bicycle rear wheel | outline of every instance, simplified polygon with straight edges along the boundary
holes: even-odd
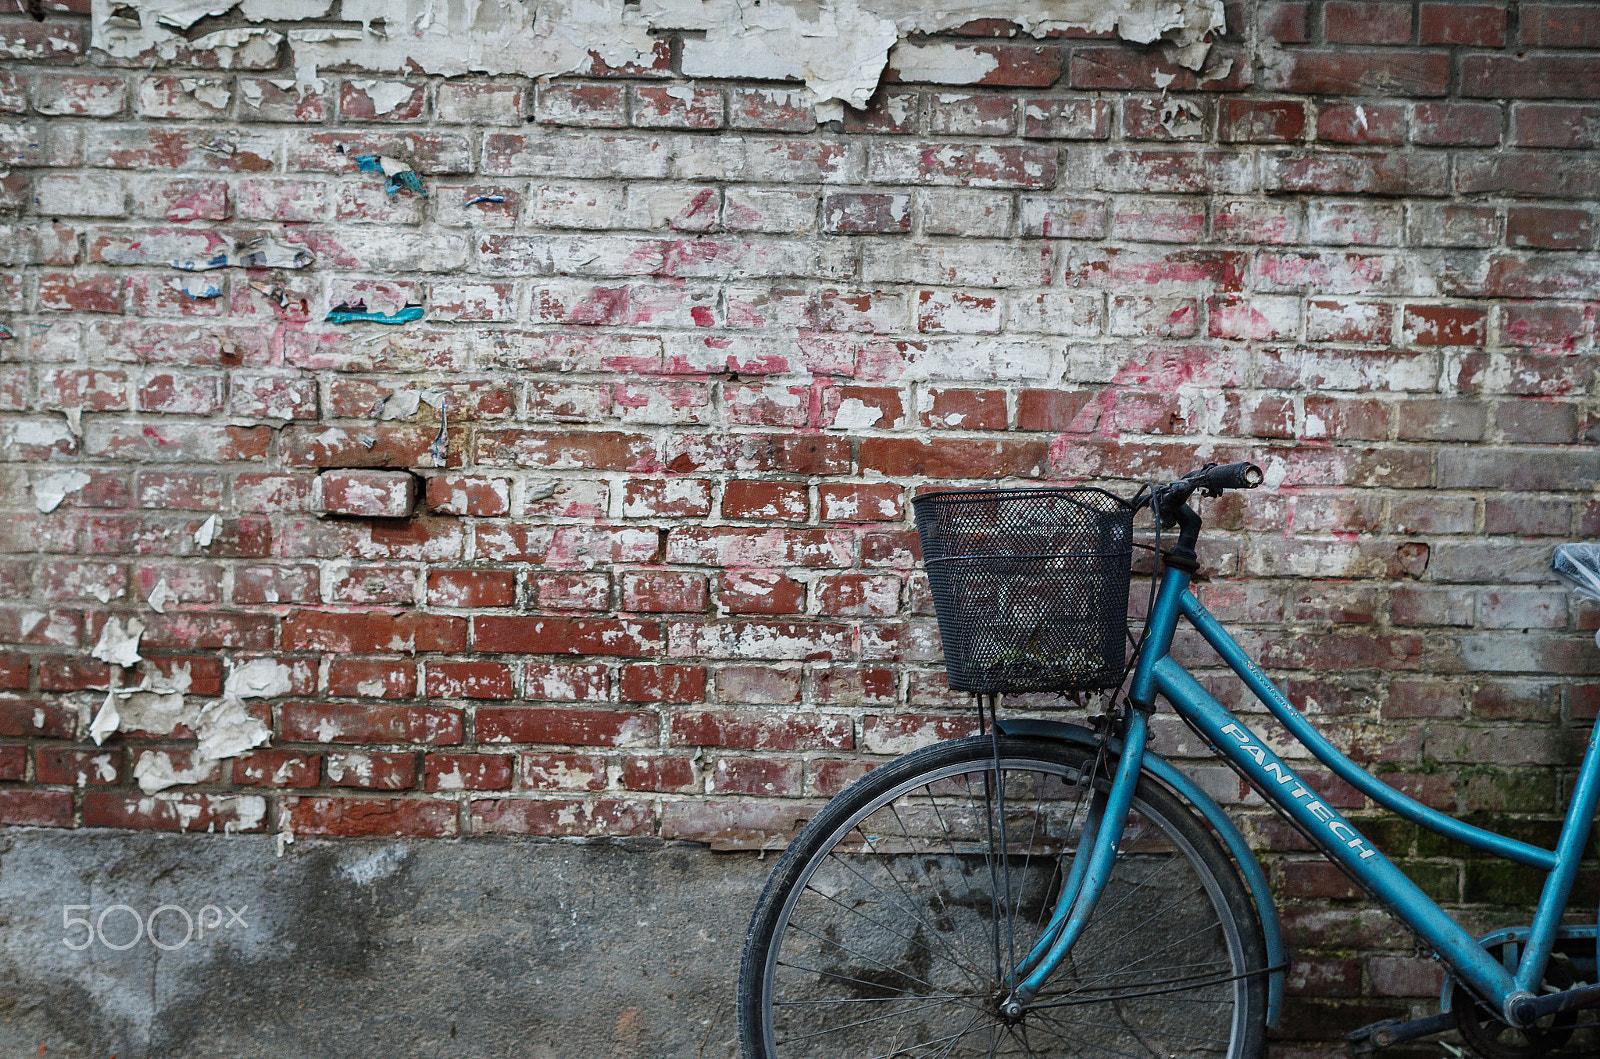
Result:
[[[752,919],[740,973],[739,1018],[745,1059],[966,1059],[977,1056],[1077,1056],[1255,1059],[1263,1049],[1266,998],[1265,954],[1257,915],[1232,861],[1195,814],[1153,779],[1141,778],[1112,877],[1084,934],[1020,1019],[999,1012],[1008,970],[1016,967],[1044,932],[1072,866],[1093,787],[1107,790],[1114,760],[1095,771],[1094,754],[1076,746],[1029,739],[977,737],[937,744],[876,769],[834,799],[808,823],[777,864]]]

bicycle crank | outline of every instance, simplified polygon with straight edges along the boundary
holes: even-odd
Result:
[[[1534,1059],[1559,1049],[1572,1037],[1577,1019],[1576,1011],[1562,1011],[1545,1017],[1533,1025],[1525,1028],[1512,1027],[1486,1008],[1460,983],[1455,983],[1451,996],[1451,1010],[1457,1028],[1466,1042],[1484,1059]],[[1572,987],[1573,978],[1563,959],[1552,958],[1546,967],[1545,988],[1550,991],[1561,991]],[[1503,945],[1497,944],[1486,947],[1491,954],[1499,956]]]

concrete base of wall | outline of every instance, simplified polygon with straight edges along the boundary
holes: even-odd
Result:
[[[720,1059],[737,1054],[734,998],[738,959],[749,914],[773,860],[657,842],[410,841],[297,841],[278,856],[274,838],[89,831],[12,830],[0,837],[0,1054],[55,1059],[351,1059],[370,1056],[547,1059]]]

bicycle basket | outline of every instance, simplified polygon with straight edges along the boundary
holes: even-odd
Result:
[[[1127,500],[1091,486],[1058,488],[949,491],[924,494],[913,501],[921,547],[935,605],[950,688],[977,693],[1099,690],[1118,686],[1125,676],[1133,510]]]

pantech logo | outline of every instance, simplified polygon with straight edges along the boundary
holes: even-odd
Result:
[[[1323,822],[1332,834],[1347,847],[1359,851],[1359,859],[1364,860],[1376,855],[1376,850],[1367,847],[1363,839],[1346,823],[1327,807],[1285,766],[1278,760],[1262,747],[1252,743],[1250,734],[1231,722],[1221,730],[1236,739],[1244,753],[1249,754],[1264,771],[1273,777],[1280,786],[1294,784],[1290,796],[1303,802],[1306,809]]]

